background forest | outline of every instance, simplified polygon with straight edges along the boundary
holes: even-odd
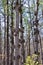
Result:
[[[0,0],[0,65],[38,65],[42,64],[43,65],[43,0]]]

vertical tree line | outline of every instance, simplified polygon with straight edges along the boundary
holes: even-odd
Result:
[[[9,65],[9,1],[7,0],[7,65]]]
[[[2,35],[1,24],[1,17],[0,19],[0,64],[2,65]]]
[[[33,53],[37,55],[38,55],[38,56],[35,61],[37,62],[38,61],[39,63],[39,58],[40,53],[43,53],[42,52],[41,39],[40,35],[39,37],[39,28],[38,30],[39,22],[38,18],[39,8],[39,0],[34,1],[37,3],[35,4],[34,2],[34,8],[33,5],[31,5],[30,6],[30,2],[32,4],[31,1],[29,0],[30,1],[26,0],[28,1],[22,0],[24,1],[20,0],[10,0],[12,1],[8,0],[6,1],[6,5],[5,7],[5,1],[3,0],[2,1],[4,4],[3,3],[4,8],[3,6],[4,14],[3,13],[4,18],[4,42],[3,40],[4,44],[4,49],[3,50],[4,52],[3,56],[4,54],[3,64],[2,61],[2,55],[1,57],[2,51],[2,46],[3,48],[2,43],[3,45],[2,41],[2,37],[1,34],[2,36],[1,32],[2,34],[1,30],[2,24],[1,26],[2,21],[1,23],[1,16],[0,19],[0,57],[1,65],[24,65],[26,59],[25,59],[28,54],[30,57],[31,55],[31,51],[35,52]],[[39,48],[39,42],[40,44],[41,51],[39,54],[38,46]],[[32,7],[35,9],[32,13]],[[26,32],[26,38],[24,37],[25,33]],[[31,44],[33,46],[31,49]],[[42,60],[43,63],[43,58],[41,58]],[[27,29],[25,32],[25,28]],[[27,8],[25,11],[26,6]],[[27,26],[24,27],[24,25],[25,25]],[[31,38],[32,39],[32,43],[31,40]],[[43,16],[43,11],[42,14]],[[40,36],[40,39],[37,38],[39,38]],[[34,46],[34,51],[33,49]],[[24,11],[23,9],[24,7]],[[24,15],[24,19],[23,17]],[[14,18],[15,16],[15,20]],[[23,23],[25,22],[25,24]],[[34,31],[33,29],[34,27]],[[32,30],[32,34],[31,33]],[[32,35],[32,38],[31,37]],[[27,55],[26,54],[27,52]]]

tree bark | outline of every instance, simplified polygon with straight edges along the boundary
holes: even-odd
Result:
[[[0,17],[0,65],[2,65],[2,37],[1,26],[1,15]]]
[[[7,65],[9,65],[9,13],[8,15],[9,11],[9,6],[8,8],[9,3],[8,0],[7,1]]]
[[[13,2],[15,1],[12,0],[11,7],[11,65],[15,65],[13,64],[14,62],[13,63],[14,58],[14,28],[13,30],[14,26],[13,15]]]

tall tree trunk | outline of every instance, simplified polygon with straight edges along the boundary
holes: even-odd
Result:
[[[34,28],[34,32],[35,38],[35,54],[39,55],[38,54],[38,45],[39,41],[38,38],[39,34],[38,25],[38,10],[39,4],[39,0],[37,0],[36,5],[37,9],[36,7],[35,16],[34,26],[37,28]],[[38,56],[36,60],[37,62],[38,60]]]
[[[1,26],[1,15],[0,17],[0,65],[2,65],[2,37]]]
[[[6,57],[7,45],[6,47],[7,43],[7,38],[6,34],[7,36],[6,32],[7,34],[6,29],[6,15],[4,13],[4,54],[3,65],[6,65]],[[4,12],[5,12],[5,11],[4,10]]]
[[[23,59],[22,57],[23,61],[23,65],[25,62],[25,55],[24,44],[23,34],[24,30],[22,19],[22,5],[20,1],[20,6],[19,10],[20,14],[20,31],[21,33],[20,38],[22,46],[21,52],[22,54]]]
[[[13,30],[14,26],[13,15],[13,2],[15,1],[12,0],[11,7],[11,65],[13,65],[14,61],[13,63],[14,57],[14,28]]]
[[[19,53],[19,47],[18,49],[19,41],[19,5],[18,0],[16,2],[15,10],[16,12],[16,22],[15,26],[16,24],[15,36],[15,65],[19,65],[19,56],[20,58]]]
[[[9,65],[9,5],[8,7],[9,3],[8,0],[7,1],[7,65]]]

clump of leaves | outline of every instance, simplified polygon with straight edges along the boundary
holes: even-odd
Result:
[[[37,62],[33,59],[39,55],[33,54],[31,58],[31,56],[27,56],[26,61],[27,62],[23,64],[26,65],[42,65],[40,64],[39,64],[38,60]]]

